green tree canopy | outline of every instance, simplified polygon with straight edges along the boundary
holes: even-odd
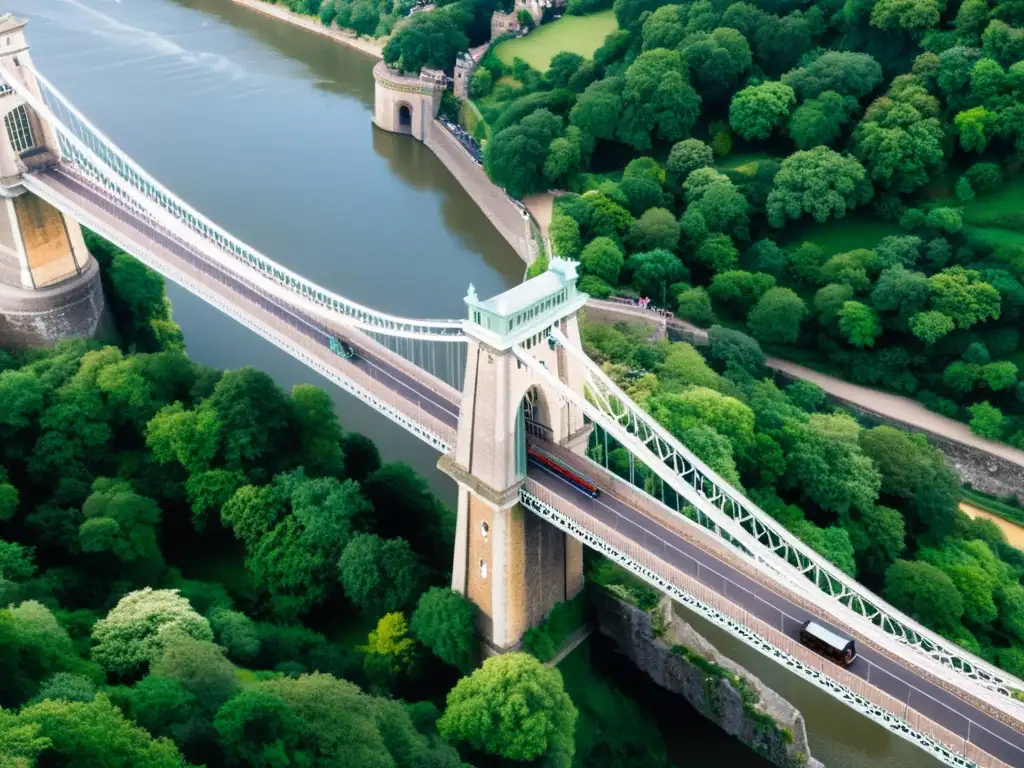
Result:
[[[103,694],[88,702],[79,702],[47,700],[23,709],[18,718],[24,725],[38,725],[38,736],[49,742],[40,759],[54,764],[80,766],[84,768],[183,768],[186,764],[173,743],[166,738],[154,739],[146,732],[129,721]]]
[[[813,99],[828,91],[860,99],[872,92],[881,81],[883,73],[881,65],[869,54],[845,51],[825,51],[803,67],[790,71],[782,78],[782,82],[791,87],[803,99]]]
[[[474,750],[518,761],[528,761],[543,758],[548,766],[569,768],[574,752],[574,727],[578,712],[564,689],[560,673],[525,653],[512,653],[492,657],[468,677],[464,678],[449,692],[444,715],[438,723],[439,733],[447,739],[466,743]]]
[[[538,109],[517,123],[499,131],[487,145],[484,160],[488,173],[497,184],[507,189],[510,195],[517,198],[545,187],[544,170],[552,142],[563,134],[562,119],[546,109]]]
[[[671,149],[666,164],[667,170],[680,180],[684,179],[693,171],[699,168],[711,166],[714,160],[714,154],[710,147],[698,139],[689,138],[677,143]]]
[[[688,82],[686,63],[677,51],[658,49],[640,54],[626,71],[623,80],[621,113],[618,117],[617,138],[639,150],[644,150],[652,147],[652,136],[667,141],[677,141],[686,137],[699,115],[701,98]]]
[[[207,620],[194,611],[188,601],[179,595],[177,590],[155,590],[147,588],[129,593],[123,597],[111,611],[94,625],[91,635],[95,644],[91,656],[108,671],[120,676],[129,676],[138,672],[159,656],[167,635],[166,630],[178,630],[198,640],[212,641],[213,633]]]
[[[580,255],[580,262],[585,274],[591,274],[613,285],[617,283],[620,272],[625,262],[622,250],[610,237],[597,237],[587,244]]]
[[[729,110],[730,124],[737,134],[748,140],[768,138],[776,128],[785,123],[796,102],[793,89],[783,83],[768,81],[763,83],[745,88],[734,95]]]
[[[808,213],[819,223],[834,217],[843,217],[847,211],[870,199],[871,191],[864,168],[856,159],[841,155],[825,147],[820,146],[810,150],[797,152],[783,161],[767,200],[767,212],[769,223],[775,227],[782,227],[787,219],[798,219]]]
[[[882,328],[878,317],[872,308],[860,302],[848,301],[843,304],[839,312],[839,327],[840,331],[849,343],[857,347],[874,347],[875,340],[882,334]]]
[[[913,618],[942,632],[956,632],[964,612],[963,599],[949,576],[926,562],[912,562],[898,560],[886,570],[884,596],[889,602]]]
[[[807,314],[807,309],[803,300],[789,288],[776,287],[768,290],[762,295],[748,315],[747,324],[754,338],[763,343],[794,343],[799,335],[801,322]]]
[[[465,673],[471,670],[477,643],[476,606],[462,594],[449,589],[434,587],[420,595],[411,623],[411,629],[422,644],[429,648],[438,658]]]
[[[346,594],[355,604],[371,615],[389,612],[411,607],[421,589],[426,576],[420,560],[403,539],[384,539],[372,534],[357,534],[349,543],[341,555],[338,566]]]
[[[388,41],[383,52],[384,61],[406,73],[417,73],[424,67],[450,70],[458,54],[468,48],[469,41],[464,32],[459,14],[463,12],[460,5],[439,9],[440,13],[414,14],[406,24],[402,25]]]
[[[858,107],[856,99],[851,96],[843,96],[834,91],[825,91],[812,99],[808,99],[794,110],[788,125],[789,134],[799,150],[806,150],[820,145],[831,146],[841,135],[844,127],[850,122]]]

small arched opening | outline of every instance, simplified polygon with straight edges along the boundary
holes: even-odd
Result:
[[[412,111],[410,106],[406,104],[399,105],[398,114],[398,131],[405,133],[412,133]]]
[[[18,105],[7,113],[4,117],[4,124],[8,138],[16,154],[20,156],[36,148],[36,141],[28,113],[25,105]]]
[[[554,438],[550,409],[539,388],[535,386],[531,386],[524,395],[517,410],[515,427],[516,441],[517,472],[520,476],[525,475],[527,466],[526,452],[528,443],[535,440],[552,442]]]

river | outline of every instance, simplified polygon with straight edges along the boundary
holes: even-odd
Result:
[[[372,60],[361,53],[222,0],[13,0],[11,12],[31,19],[27,32],[36,65],[104,132],[172,190],[233,233],[301,274],[357,301],[406,316],[457,317],[463,314],[462,298],[471,281],[483,297],[509,288],[521,279],[524,265],[434,156],[418,142],[374,129],[370,119],[373,97]],[[371,436],[387,460],[405,460],[425,474],[443,499],[454,501],[455,486],[435,469],[436,454],[397,426],[335,388],[290,357],[171,283],[166,286],[193,360],[226,369],[250,365],[269,372],[283,387],[311,381],[333,392],[343,427]],[[831,768],[877,768],[938,765],[934,760],[745,648],[728,649],[806,713],[813,754]],[[743,768],[765,765],[680,704],[678,725],[670,729],[671,751],[708,768]],[[729,638],[714,634],[714,641],[729,645]]]

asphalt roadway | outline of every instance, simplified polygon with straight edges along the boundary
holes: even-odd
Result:
[[[291,306],[210,259],[192,245],[146,220],[134,216],[127,208],[91,187],[57,169],[40,174],[36,177],[56,193],[105,220],[113,219],[124,227],[125,234],[155,255],[165,259],[173,265],[175,261],[182,262],[202,273],[212,282],[228,288],[236,297],[259,307],[300,332],[329,348],[331,337],[339,338],[354,348],[357,354],[347,361],[385,384],[396,393],[417,404],[428,414],[457,429],[459,405],[432,390],[381,355],[381,350],[365,342],[365,337],[356,338],[347,334],[345,325],[341,323],[332,328],[322,319]],[[233,258],[225,252],[225,258]]]
[[[766,622],[782,630],[795,640],[799,640],[799,628],[804,621],[812,619],[843,635],[847,633],[814,616],[793,602],[763,586],[607,492],[594,499],[547,470],[531,465],[529,475],[550,491],[572,503],[681,571],[695,578]],[[957,734],[967,738],[981,749],[1013,766],[1024,766],[1024,735],[925,679],[915,672],[868,648],[858,645],[858,656],[847,669]],[[580,471],[586,473],[589,460],[583,457],[573,463]]]
[[[357,355],[349,361],[446,424],[457,429],[459,404],[433,391],[382,356],[379,351],[346,335],[342,324],[330,329],[322,320],[290,306],[209,259],[191,245],[147,221],[135,217],[126,207],[57,170],[38,175],[52,190],[106,220],[115,219],[132,239],[160,257],[183,262],[233,292],[238,298],[254,304],[327,347],[332,335],[355,347]],[[796,604],[751,579],[605,491],[594,500],[550,472],[530,466],[530,477],[663,559],[797,640],[800,624],[812,618],[828,626]],[[917,673],[868,648],[858,647],[859,656],[848,669],[994,756],[1013,766],[1024,766],[1024,735],[921,677]],[[589,460],[581,456],[576,467],[585,474]]]

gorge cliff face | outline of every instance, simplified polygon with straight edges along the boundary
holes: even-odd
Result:
[[[721,655],[709,642],[673,612],[671,600],[663,599],[649,614],[600,588],[594,594],[600,632],[615,642],[619,650],[658,685],[681,696],[708,719],[777,766],[788,768],[801,766],[822,767],[821,763],[810,756],[803,717],[798,710],[744,668]]]

